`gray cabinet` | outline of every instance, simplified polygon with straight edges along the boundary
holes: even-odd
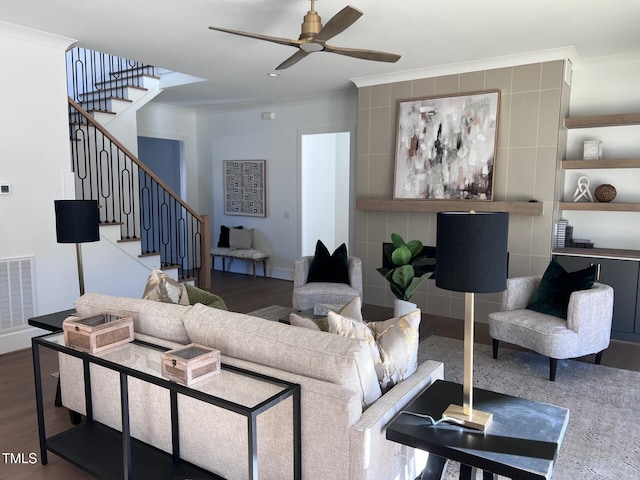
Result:
[[[569,272],[585,268],[592,264],[599,264],[599,282],[609,285],[614,288],[614,310],[612,328],[612,338],[627,341],[640,342],[640,298],[638,294],[638,287],[640,283],[640,261],[592,257],[555,255],[556,260]]]

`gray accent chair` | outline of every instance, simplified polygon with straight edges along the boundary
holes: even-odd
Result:
[[[541,279],[541,276],[514,277],[507,280],[507,288],[503,293],[501,311],[489,314],[489,332],[493,342],[493,358],[497,360],[499,343],[502,341],[520,346],[551,358],[549,380],[555,381],[557,360],[574,358],[596,353],[596,364],[600,363],[603,351],[609,346],[612,321],[614,292],[612,287],[595,282],[591,289],[572,292],[570,296],[567,319],[537,312],[526,308]]]
[[[305,256],[294,261],[294,285],[292,299],[292,305],[294,309],[301,310],[307,310],[313,308],[318,304],[345,305],[357,296],[362,299],[363,288],[362,283],[362,264],[361,259],[357,257],[349,256],[347,260],[349,277],[350,284],[339,283],[317,282],[306,283],[313,256]]]

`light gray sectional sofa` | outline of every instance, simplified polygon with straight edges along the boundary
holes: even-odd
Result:
[[[104,312],[134,317],[135,338],[171,348],[193,342],[213,347],[221,351],[223,362],[301,385],[302,478],[306,480],[359,479],[416,479],[415,450],[385,439],[385,425],[410,401],[437,379],[443,378],[443,364],[426,360],[414,373],[382,396],[368,345],[363,341],[266,320],[248,315],[220,310],[202,305],[186,306],[96,294],[87,294],[77,300],[76,309],[81,316]],[[214,406],[179,396],[181,455],[187,460],[231,480],[247,478],[246,434],[235,416]],[[292,479],[291,401],[288,400],[258,417],[258,454],[261,479]],[[165,451],[171,451],[169,396],[166,389],[130,378],[130,411],[132,435]],[[119,377],[115,372],[93,365],[91,370],[94,419],[120,430]],[[84,385],[82,365],[79,359],[60,353],[60,374],[63,406],[85,414]]]

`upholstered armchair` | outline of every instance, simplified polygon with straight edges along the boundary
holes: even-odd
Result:
[[[591,288],[572,292],[568,300],[567,319],[527,309],[529,303],[541,280],[541,276],[527,276],[507,279],[507,288],[502,297],[501,311],[489,314],[489,330],[493,343],[493,358],[497,360],[499,343],[503,341],[526,348],[550,358],[550,370],[549,379],[554,382],[558,359],[569,359],[596,353],[596,363],[600,363],[602,352],[609,346],[612,320],[614,292],[612,287],[595,282]]]
[[[348,274],[349,283],[312,282],[307,284],[308,275],[314,256],[305,256],[296,260],[294,264],[294,286],[292,298],[292,305],[294,309],[301,310],[306,310],[312,308],[318,304],[344,305],[357,296],[362,298],[363,287],[362,286],[362,263],[360,258],[351,256],[347,257]]]

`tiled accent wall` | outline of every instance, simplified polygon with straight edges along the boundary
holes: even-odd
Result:
[[[550,260],[556,192],[562,192],[563,180],[557,166],[566,148],[566,130],[560,127],[567,111],[570,88],[563,80],[564,60],[363,87],[358,90],[357,196],[367,198],[392,198],[398,101],[497,89],[501,90],[497,154],[495,166],[494,201],[517,201],[534,199],[543,203],[543,215],[538,217],[511,215],[509,230],[509,276],[516,276],[542,273]],[[397,232],[407,240],[418,239],[427,245],[435,245],[436,231],[436,214],[356,211],[355,254],[363,259],[364,297],[366,303],[391,306],[394,298],[385,280],[376,270],[382,263],[382,242],[389,241],[391,232]],[[456,318],[464,318],[464,294],[438,289],[430,279],[411,298],[424,312]],[[486,322],[486,314],[499,309],[500,294],[482,294],[476,296],[476,320]]]

